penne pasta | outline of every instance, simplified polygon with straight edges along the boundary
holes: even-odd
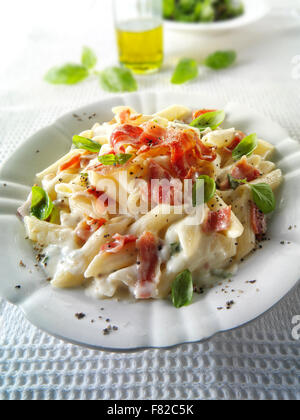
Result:
[[[73,145],[71,151],[37,175],[37,182],[21,212],[28,237],[47,260],[44,267],[53,287],[60,288],[84,287],[88,295],[98,298],[131,295],[137,299],[166,298],[182,277],[186,288],[212,286],[220,277],[233,275],[236,266],[257,247],[258,242],[267,232],[267,215],[276,208],[273,193],[280,185],[283,177],[280,169],[269,159],[274,150],[273,145],[251,135],[241,144],[246,135],[236,128],[222,129],[216,113],[206,115],[210,110],[192,110],[182,105],[174,105],[150,115],[145,115],[127,106],[113,107],[113,116],[109,122],[94,125],[73,138]]]

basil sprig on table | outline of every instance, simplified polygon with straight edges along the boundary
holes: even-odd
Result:
[[[257,147],[258,143],[257,135],[254,133],[244,138],[236,147],[232,152],[232,156],[235,161],[239,160],[244,156],[250,156]]]
[[[98,73],[99,77],[100,84],[103,90],[110,92],[132,92],[137,90],[138,86],[136,81],[130,69],[119,67],[109,67]]]
[[[77,149],[83,149],[94,153],[98,153],[100,150],[102,146],[102,145],[94,141],[87,138],[81,136],[75,135],[72,140],[74,145]]]
[[[274,211],[276,207],[276,202],[274,194],[270,186],[271,185],[269,185],[265,183],[260,183],[262,184],[250,184],[252,195],[253,200],[261,212],[262,211],[265,215]]]
[[[97,56],[91,48],[85,46],[82,50],[81,59],[81,63],[68,63],[58,67],[51,68],[44,77],[45,81],[52,84],[58,84],[73,85],[81,82],[91,76],[97,76],[103,90],[113,93],[120,92],[132,92],[138,90],[138,84],[130,69],[123,67],[108,67],[101,71],[94,70],[97,63]],[[178,63],[173,73],[171,83],[176,84],[182,84],[198,77],[199,72],[197,60],[189,58],[183,58]],[[229,67],[236,60],[236,53],[233,51],[219,51],[206,58],[203,64],[215,70]]]
[[[173,75],[171,79],[171,83],[176,84],[182,84],[186,82],[196,78],[198,75],[198,66],[197,62],[193,59],[186,58],[182,58],[178,63],[174,71]]]
[[[69,63],[59,67],[55,67],[49,70],[45,76],[45,80],[49,83],[54,84],[62,84],[71,85],[76,84],[82,81],[88,77],[89,73],[88,69],[83,66],[78,64]]]
[[[54,208],[54,206],[52,201],[46,191],[44,191],[41,187],[35,186],[32,189],[31,213],[31,215],[32,215],[43,221],[47,220],[51,215]]]
[[[50,69],[45,76],[45,81],[52,84],[59,84],[72,85],[80,82],[92,75],[98,77],[103,90],[110,92],[129,92],[136,91],[138,87],[135,78],[130,70],[122,67],[110,67],[99,72],[94,69],[97,63],[97,56],[91,48],[85,46],[82,50],[81,59],[81,63],[68,63],[61,66]]]
[[[204,114],[200,115],[200,116],[193,120],[190,126],[197,128],[201,131],[206,130],[204,129],[210,128],[213,130],[217,128],[218,126],[222,124],[225,119],[226,113],[222,110],[217,110],[219,111],[208,112]]]
[[[81,64],[73,63],[68,63],[60,67],[54,67],[48,71],[45,77],[46,81],[52,84],[64,84],[71,85],[76,84],[82,81],[88,77],[91,73],[91,71],[95,66],[97,62],[97,58],[95,54],[90,47],[83,47],[82,52],[81,60]]]
[[[235,60],[236,62],[237,55],[235,51],[217,51],[207,57],[204,63],[206,66],[214,70],[219,70],[227,68],[234,64]]]
[[[182,58],[178,63],[174,71],[171,79],[171,83],[176,84],[182,84],[194,79],[198,77],[199,71],[198,64],[195,59],[187,58]],[[236,62],[237,55],[235,51],[218,51],[205,58],[204,65],[209,68],[215,70],[219,70],[227,68],[234,64],[235,60]]]
[[[172,288],[171,293],[173,305],[177,308],[180,308],[184,306],[188,306],[192,302],[193,294],[193,282],[191,273],[188,269],[181,272],[183,273],[178,274],[172,284]]]
[[[111,154],[103,155],[98,157],[99,162],[103,164],[104,165],[122,165],[126,163],[132,156],[131,154],[124,154],[120,153],[122,154],[115,154],[117,155]]]
[[[196,207],[198,203],[197,202],[197,191],[202,188],[204,183],[204,203],[206,203],[215,195],[216,189],[216,184],[213,178],[210,177],[206,175],[200,175],[196,180],[193,186],[192,195],[193,208],[194,207]]]
[[[84,46],[82,51],[81,62],[84,67],[90,70],[91,69],[92,69],[96,66],[97,62],[97,57],[92,49],[88,47]]]

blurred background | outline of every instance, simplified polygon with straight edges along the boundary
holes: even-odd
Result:
[[[117,355],[93,351],[66,344],[39,331],[28,323],[18,309],[0,299],[0,399],[39,398],[85,399],[106,398],[164,398],[245,399],[249,398],[272,399],[300,399],[299,372],[299,343],[291,338],[291,320],[294,315],[299,314],[300,288],[298,287],[278,305],[263,317],[240,330],[219,335],[206,343],[186,345],[168,351],[152,350],[130,354]],[[20,143],[41,128],[51,123],[64,113],[89,103],[100,100],[110,94],[101,90],[97,78],[90,78],[75,86],[49,85],[42,78],[51,67],[68,62],[79,62],[83,44],[93,48],[98,57],[98,70],[116,64],[118,60],[112,10],[112,0],[8,0],[1,0],[0,50],[2,59],[0,69],[0,163],[17,148]],[[165,30],[165,59],[162,69],[153,75],[137,76],[140,91],[163,91],[196,92],[222,100],[240,102],[279,122],[294,138],[299,139],[300,127],[300,29],[299,0],[268,0],[272,10],[262,19],[242,29],[217,34],[193,33]],[[237,63],[233,67],[217,72],[201,68],[199,78],[180,86],[171,85],[170,78],[177,60],[183,56],[195,58],[200,62],[210,53],[218,49],[235,49],[238,55]]]
[[[47,104],[61,100],[61,90],[45,85],[42,79],[46,71],[53,66],[69,61],[79,61],[82,46],[87,45],[93,48],[99,57],[98,69],[117,63],[117,52],[112,11],[112,0],[76,0],[72,2],[65,0],[53,0],[49,2],[34,0],[11,0],[7,2],[2,2],[1,8],[0,43],[3,60],[0,68],[1,88],[1,98],[12,91],[19,93],[19,105],[28,100],[28,93],[33,104],[34,98],[40,103],[41,91],[47,96]],[[272,7],[271,15],[243,29],[217,35],[209,35],[165,30],[164,42],[165,48],[165,59],[162,71],[156,78],[157,87],[166,87],[170,77],[168,73],[179,57],[186,56],[201,60],[209,53],[219,49],[235,49],[239,56],[239,65],[228,73],[223,74],[223,82],[233,79],[237,73],[240,79],[247,78],[249,82],[263,83],[271,78],[275,80],[281,78],[283,74],[290,75],[292,57],[299,53],[298,43],[296,37],[290,37],[291,32],[299,30],[300,18],[295,16],[298,4],[298,0],[266,0]],[[153,87],[153,79],[149,77],[139,78],[140,89]],[[97,81],[86,81],[87,90],[92,89]],[[93,99],[102,96],[100,92]],[[219,75],[209,75],[210,79]],[[255,72],[250,71],[255,67]]]

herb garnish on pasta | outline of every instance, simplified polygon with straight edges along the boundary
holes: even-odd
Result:
[[[255,134],[244,133],[237,127],[227,129],[221,128],[226,116],[224,111],[216,109],[190,109],[181,105],[173,105],[166,109],[147,115],[138,112],[127,106],[115,107],[110,121],[97,123],[70,139],[71,151],[38,174],[30,196],[19,212],[23,217],[28,238],[37,244],[47,259],[45,269],[53,287],[62,288],[84,287],[89,295],[98,298],[124,296],[124,291],[136,299],[158,299],[169,298],[177,309],[192,303],[194,292],[235,273],[239,263],[255,249],[258,241],[267,233],[267,217],[276,207],[274,192],[282,180],[282,174],[269,159],[275,148]],[[94,61],[87,51],[86,65],[93,65]]]

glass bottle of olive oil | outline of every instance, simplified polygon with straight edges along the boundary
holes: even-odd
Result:
[[[161,0],[114,0],[114,9],[116,28],[116,32],[119,55],[119,59],[122,64],[131,69],[136,73],[142,74],[154,72],[159,69],[163,61],[163,28],[161,16]]]

